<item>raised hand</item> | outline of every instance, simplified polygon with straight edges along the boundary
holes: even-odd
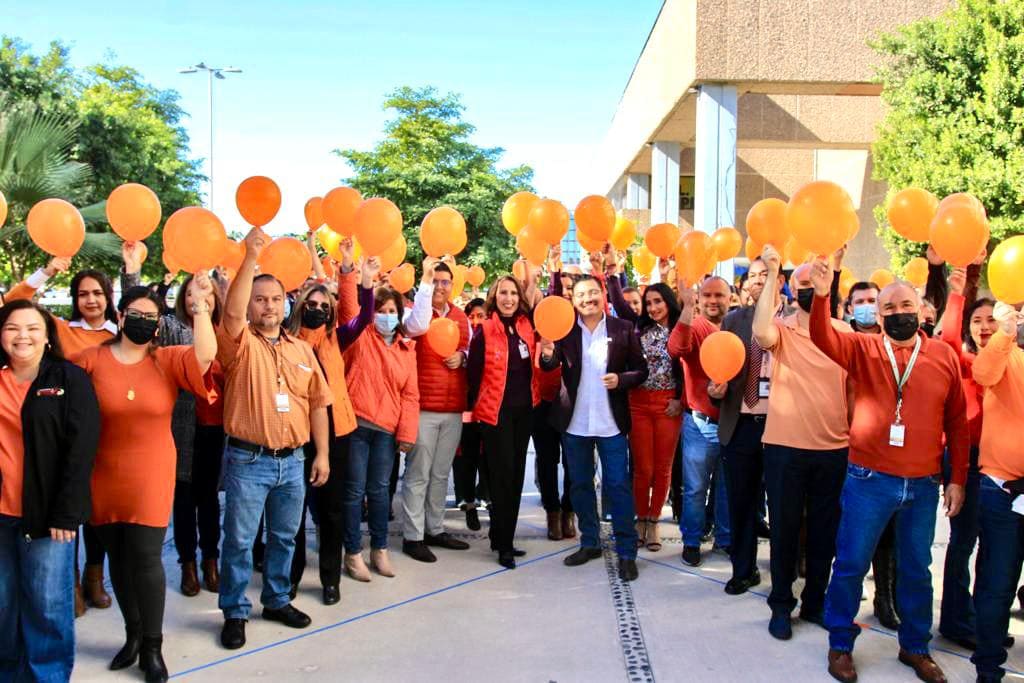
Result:
[[[811,263],[811,270],[810,277],[816,296],[828,296],[830,292],[833,277],[831,268],[822,257],[820,257]]]
[[[763,247],[761,256],[770,274],[769,281],[773,276],[777,276],[781,268],[781,256],[774,246],[770,244],[767,244]]]
[[[954,268],[951,272],[948,278],[948,282],[950,291],[959,295],[963,295],[966,285],[966,270],[963,268]]]
[[[136,273],[140,271],[143,262],[146,247],[142,241],[125,241],[122,245],[122,256],[126,273]]]
[[[71,259],[68,257],[53,257],[44,268],[44,272],[48,277],[52,277],[58,273],[66,272],[70,268]]]
[[[433,281],[436,267],[440,261],[436,257],[428,256],[423,260],[422,267],[423,271],[422,280],[425,282],[432,283]]]
[[[262,229],[258,227],[253,227],[246,236],[244,241],[245,245],[247,258],[258,259],[263,250],[269,243],[270,239]]]
[[[375,257],[364,257],[361,270],[362,274],[363,286],[368,287],[372,286],[373,279],[380,273],[381,267],[379,258],[374,256]]]
[[[946,262],[931,245],[929,245],[926,252],[926,257],[930,265],[942,265]]]

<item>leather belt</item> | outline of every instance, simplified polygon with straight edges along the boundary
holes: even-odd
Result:
[[[292,448],[273,449],[229,436],[227,440],[227,444],[232,447],[247,451],[259,455],[264,455],[276,458],[283,458],[292,455],[296,449]]]
[[[740,419],[746,419],[751,420],[757,423],[761,423],[766,421],[767,415],[763,414],[740,413]]]
[[[718,421],[703,413],[695,410],[691,410],[690,413],[695,419],[699,419],[705,422],[718,425]]]

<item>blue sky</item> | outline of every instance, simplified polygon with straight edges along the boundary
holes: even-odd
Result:
[[[432,85],[462,94],[468,120],[477,127],[475,143],[506,148],[503,165],[532,164],[538,191],[573,206],[583,195],[608,189],[586,187],[587,168],[594,149],[605,134],[633,66],[661,6],[661,0],[488,2],[380,0],[370,3],[312,1],[231,3],[214,1],[108,2],[6,2],[1,31],[29,42],[38,54],[55,38],[69,44],[76,67],[109,59],[136,67],[156,87],[177,89],[191,117],[187,122],[194,157],[208,158],[207,76],[180,74],[177,69],[202,61],[215,66],[238,66],[245,72],[215,83],[214,209],[230,229],[242,229],[233,199],[236,184],[249,175],[270,175],[281,185],[284,197],[281,213],[269,227],[273,232],[303,228],[302,207],[308,197],[323,194],[349,172],[332,148],[371,148],[389,115],[380,108],[384,93],[395,87]]]

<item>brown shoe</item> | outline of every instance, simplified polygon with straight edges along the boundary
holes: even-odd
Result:
[[[104,588],[104,584],[103,564],[99,565],[86,565],[83,580],[83,589],[85,600],[88,606],[103,609],[111,607],[111,598]]]
[[[844,683],[852,683],[857,680],[858,676],[853,662],[852,653],[830,649],[828,653],[828,673],[835,679]]]
[[[557,541],[563,540],[563,534],[561,526],[561,512],[547,512],[547,536],[550,540]]]
[[[84,615],[87,610],[87,606],[83,594],[79,571],[76,566],[75,576],[74,593],[74,613],[76,619]]]
[[[572,512],[561,511],[561,530],[563,539],[568,539],[575,538],[577,534],[574,515]]]
[[[900,662],[909,667],[913,668],[918,679],[927,683],[946,683],[947,679],[941,669],[929,654],[913,654],[900,649],[898,658]]]
[[[213,593],[219,593],[219,579],[218,564],[216,559],[204,559],[201,564],[201,568],[203,576],[203,585],[206,590]]]
[[[189,597],[193,597],[198,595],[200,591],[199,579],[198,578],[196,561],[195,560],[181,563],[181,578],[180,589],[183,595]]]

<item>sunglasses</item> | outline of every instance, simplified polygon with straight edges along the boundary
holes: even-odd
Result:
[[[159,321],[159,313],[146,313],[133,309],[127,309],[124,316],[129,319],[133,319],[137,320],[142,319],[149,321]]]
[[[305,304],[306,309],[312,311],[318,308],[325,312],[330,312],[332,306],[327,302],[323,302],[319,304],[308,300]]]

